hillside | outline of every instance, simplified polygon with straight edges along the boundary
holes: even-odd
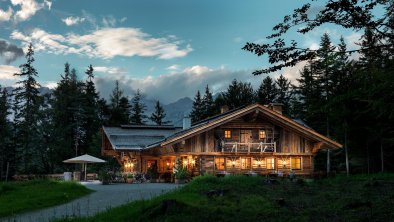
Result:
[[[200,221],[204,222],[211,221],[317,221],[321,222],[328,221],[391,221],[394,216],[393,206],[394,190],[394,175],[389,174],[367,176],[359,175],[348,178],[341,176],[334,178],[312,181],[298,180],[294,181],[284,180],[268,180],[262,177],[256,177],[236,176],[221,178],[210,176],[198,177],[182,188],[174,192],[166,194],[148,201],[138,201],[113,209],[90,218],[76,219],[70,221]]]

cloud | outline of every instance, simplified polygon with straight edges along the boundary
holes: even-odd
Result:
[[[50,89],[54,89],[56,88],[58,83],[54,81],[44,81],[39,84],[43,87],[46,87]]]
[[[211,90],[216,93],[226,90],[231,81],[235,78],[242,81],[251,82],[255,89],[261,83],[262,77],[254,76],[251,74],[253,70],[238,70],[236,71],[219,68],[214,69],[204,66],[197,65],[187,68],[182,71],[158,76],[147,76],[143,78],[133,78],[126,74],[101,76],[96,76],[95,80],[98,91],[99,90],[102,97],[108,98],[115,84],[115,80],[119,80],[120,86],[124,90],[125,95],[132,96],[136,89],[140,89],[148,98],[155,99],[159,99],[162,103],[167,103],[175,101],[180,98],[187,96],[193,98],[197,90],[203,91],[206,85],[208,84]]]
[[[173,65],[172,65],[166,68],[166,70],[174,71],[179,70],[179,65],[175,64]]]
[[[50,11],[52,3],[51,2],[46,0],[42,3],[38,3],[34,0],[11,0],[12,5],[15,6],[20,6],[20,10],[16,11],[15,15],[14,16],[14,20],[17,22],[29,20],[35,13],[46,6],[47,6]]]
[[[100,66],[97,66],[93,67],[95,72],[98,72],[112,74],[121,74],[126,73],[126,70],[124,68],[118,67],[110,67]]]
[[[52,2],[48,0],[44,0],[44,4],[48,7],[48,10],[51,10]]]
[[[0,22],[9,21],[11,19],[13,11],[11,7],[9,7],[7,11],[0,9]]]
[[[122,23],[126,21],[127,19],[127,17],[122,17],[119,21]]]
[[[24,54],[23,49],[4,40],[1,40],[0,38],[0,57],[4,58],[5,64],[9,64],[14,61],[19,57],[23,56]]]
[[[26,45],[31,41],[35,47],[36,51],[43,51],[56,54],[76,54],[85,55],[89,57],[96,58],[110,59],[116,56],[123,56],[130,57],[134,56],[149,57],[156,57],[160,59],[170,59],[185,56],[193,50],[189,44],[181,48],[182,41],[172,41],[167,38],[155,38],[143,32],[139,29],[133,28],[104,28],[93,31],[89,34],[81,35],[70,33],[65,36],[49,33],[41,29],[37,28],[27,35],[16,30],[11,33],[11,38],[22,41]]]
[[[196,66],[192,66],[192,67],[185,68],[183,72],[188,73],[186,74],[196,75],[200,75],[211,71],[213,70],[205,66],[201,66],[197,65]]]
[[[19,72],[19,68],[14,66],[6,65],[0,65],[0,80],[1,86],[11,86],[15,84],[20,79],[18,76],[14,76],[15,73]]]
[[[74,17],[70,16],[71,17],[68,17],[64,19],[61,20],[68,26],[70,26],[78,24],[83,22],[84,20],[85,22],[85,18],[78,17]]]
[[[300,78],[300,72],[308,62],[307,61],[303,61],[298,63],[294,66],[292,67],[287,67],[282,70],[277,72],[273,74],[274,78],[278,78],[280,74],[281,74],[290,81],[291,81],[292,84],[297,85],[298,85],[297,79]]]
[[[116,24],[116,19],[111,15],[107,15],[109,16],[104,16],[102,19],[102,23],[104,27],[114,27]]]

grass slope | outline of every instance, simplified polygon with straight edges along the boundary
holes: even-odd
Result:
[[[63,182],[44,180],[33,180],[35,181],[19,182],[0,183],[0,217],[10,216],[19,213],[27,211],[39,209],[64,203],[92,192],[84,186],[73,182]]]
[[[391,221],[394,216],[394,175],[376,175],[372,177],[364,176],[342,177],[318,180],[314,182],[301,182],[279,181],[279,184],[268,183],[263,177],[248,177],[238,176],[222,178],[207,176],[196,178],[186,186],[178,190],[147,201],[138,201],[112,209],[89,218],[77,218],[69,221],[205,221],[320,221]]]

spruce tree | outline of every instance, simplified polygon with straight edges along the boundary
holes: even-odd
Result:
[[[203,107],[204,111],[203,115],[203,119],[207,118],[214,115],[215,113],[215,105],[214,103],[212,94],[209,89],[209,88],[208,84],[205,89],[205,93],[202,100]]]
[[[0,139],[0,154],[1,152],[0,159],[0,180],[6,177],[7,164],[10,170],[10,165],[13,172],[14,160],[15,162],[14,154],[15,156],[14,148],[12,145],[12,125],[9,119],[9,115],[11,114],[10,109],[11,108],[9,100],[9,96],[7,90],[0,85]]]
[[[191,119],[192,123],[195,123],[203,119],[204,112],[204,108],[201,97],[200,91],[197,91],[196,95],[193,102],[192,110],[190,114]]]
[[[262,82],[257,92],[257,100],[260,104],[265,105],[266,105],[275,101],[277,96],[277,92],[278,90],[276,85],[272,78],[269,76],[267,76]]]
[[[89,65],[88,69],[85,72],[87,78],[85,82],[84,94],[83,103],[83,108],[84,114],[82,122],[84,131],[81,147],[82,152],[87,153],[89,152],[90,144],[92,141],[94,136],[99,133],[100,124],[99,113],[98,101],[99,97],[96,91],[95,85],[93,81],[94,77],[94,70],[92,65]]]
[[[283,104],[283,114],[288,115],[290,114],[290,108],[291,94],[291,90],[290,85],[291,87],[291,82],[286,78],[282,75],[281,75],[276,79],[275,83],[277,86],[277,96],[275,100],[274,99],[275,102]]]
[[[158,100],[155,105],[155,111],[151,114],[150,119],[152,121],[158,125],[163,125],[167,123],[168,123],[168,121],[164,121],[164,119],[166,115],[163,107]]]
[[[128,99],[128,98],[123,95],[123,90],[120,89],[118,79],[115,83],[115,87],[112,92],[110,96],[110,100],[109,111],[110,113],[108,121],[108,125],[115,126],[117,126],[121,124],[128,124],[129,122],[129,113],[130,105]],[[103,111],[104,113],[106,108],[102,100],[101,104]]]
[[[23,80],[17,82],[18,86],[13,90],[14,100],[14,111],[15,115],[14,122],[16,130],[16,143],[17,159],[19,162],[17,168],[18,172],[23,173],[38,172],[37,153],[36,147],[39,142],[38,140],[39,136],[37,131],[39,120],[38,116],[39,114],[41,97],[40,97],[38,89],[39,85],[35,78],[38,77],[38,73],[33,64],[35,60],[34,57],[34,52],[32,44],[29,44],[25,58],[26,58],[26,63],[19,66],[20,68],[20,73],[13,74]]]
[[[131,123],[137,125],[141,125],[145,124],[145,120],[147,117],[144,113],[146,108],[142,101],[141,102],[142,96],[139,89],[137,89],[137,91],[132,99],[131,105],[130,120]]]
[[[85,84],[77,79],[77,74],[75,69],[70,69],[70,65],[66,62],[64,72],[61,76],[61,79],[53,93],[54,98],[52,102],[53,118],[53,125],[55,133],[55,140],[54,149],[57,155],[55,161],[62,164],[62,160],[76,156],[86,152],[84,142],[86,131],[84,128],[85,122],[85,108],[86,96],[84,92]]]
[[[235,78],[228,87],[226,92],[223,93],[223,97],[225,101],[226,104],[230,110],[233,109],[252,104],[255,100],[255,97],[253,88],[250,83],[238,82]]]

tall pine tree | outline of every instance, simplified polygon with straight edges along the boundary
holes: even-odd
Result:
[[[17,168],[18,172],[25,173],[37,172],[39,167],[37,158],[38,154],[36,148],[39,142],[38,140],[39,136],[37,131],[39,120],[39,114],[41,99],[38,89],[39,85],[35,78],[38,77],[38,73],[33,64],[35,60],[34,57],[34,52],[32,44],[29,44],[25,58],[26,58],[26,63],[19,66],[20,68],[20,73],[13,74],[23,80],[17,82],[18,86],[13,90],[14,98],[14,110],[15,116],[14,120],[16,131],[16,140],[17,160],[19,161]]]
[[[215,113],[215,105],[213,99],[212,93],[211,93],[208,84],[205,89],[205,93],[202,100],[203,108],[203,119],[207,118],[214,115]]]
[[[191,119],[192,123],[195,123],[203,119],[204,115],[204,108],[203,103],[201,97],[200,91],[197,91],[196,95],[193,102],[192,110],[190,114]]]
[[[117,126],[121,124],[128,124],[129,122],[129,113],[130,105],[128,100],[123,94],[123,90],[121,90],[119,86],[119,82],[118,79],[115,83],[115,87],[112,92],[110,96],[110,105],[109,110],[110,114],[108,122],[108,125],[115,126]],[[105,105],[102,100],[101,105],[104,112],[105,110]]]
[[[147,117],[144,113],[146,108],[144,104],[142,102],[142,96],[139,89],[137,89],[137,91],[132,99],[131,105],[130,120],[131,123],[137,125],[141,125],[145,124],[145,120]]]
[[[152,121],[156,124],[160,126],[168,123],[168,121],[164,121],[164,119],[166,115],[163,107],[160,103],[159,101],[156,101],[155,107],[155,111],[151,114],[150,119]]]
[[[278,90],[274,81],[273,80],[270,76],[267,76],[262,82],[258,90],[257,91],[257,100],[260,104],[265,105],[274,102],[277,96],[277,92]]]
[[[291,94],[292,92],[290,86],[291,88],[291,82],[286,78],[282,75],[281,75],[276,79],[275,83],[277,86],[277,95],[275,101],[274,99],[275,102],[283,104],[283,114],[288,115],[290,115],[290,108]]]
[[[14,171],[15,151],[12,145],[12,124],[9,119],[11,104],[10,106],[9,96],[7,90],[0,85],[0,142],[0,180],[6,177],[7,165],[10,171],[10,165],[12,173]]]

